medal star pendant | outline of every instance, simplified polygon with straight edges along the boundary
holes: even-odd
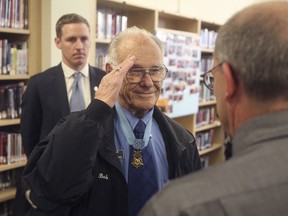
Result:
[[[138,168],[144,165],[142,156],[141,151],[142,150],[134,150],[133,157],[131,164],[136,168]]]

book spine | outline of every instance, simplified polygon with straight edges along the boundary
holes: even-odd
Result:
[[[24,0],[24,29],[28,29],[29,24],[28,19],[28,0]]]
[[[2,61],[3,47],[3,42],[0,38],[0,74],[3,74],[2,69]]]
[[[96,30],[97,28],[96,37],[99,39],[104,39],[105,37],[105,13],[103,11],[99,10],[97,12],[97,26]]]
[[[7,62],[8,46],[8,41],[7,39],[3,39],[2,42],[2,74],[5,74],[3,75],[7,74]]]

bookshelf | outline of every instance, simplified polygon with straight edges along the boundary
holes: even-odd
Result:
[[[1,189],[0,194],[0,203],[12,200],[15,198],[16,192],[16,187],[13,185],[8,187],[7,188]],[[8,164],[4,164],[0,165],[0,170],[2,176],[4,172],[14,171],[12,170],[16,169],[21,168],[25,166],[26,162],[26,160],[24,160],[19,162]]]
[[[20,50],[26,50],[25,58],[20,58],[18,50],[17,51],[17,57],[15,61],[18,66],[17,66],[16,70],[8,69],[6,64],[6,69],[3,74],[3,67],[5,67],[2,57],[4,52],[1,52],[0,88],[0,90],[4,88],[6,92],[9,86],[20,86],[18,90],[19,90],[18,100],[13,100],[14,108],[14,114],[9,115],[11,107],[8,108],[7,103],[5,106],[1,105],[0,131],[1,137],[0,135],[1,150],[3,150],[1,146],[4,142],[3,134],[17,134],[14,138],[10,138],[15,141],[11,150],[11,159],[7,156],[5,160],[0,160],[0,174],[3,178],[6,174],[11,176],[17,178],[13,172],[24,167],[26,163],[26,159],[22,150],[17,151],[15,156],[15,145],[22,146],[19,130],[20,126],[20,118],[21,110],[20,108],[21,96],[25,88],[26,83],[33,73],[40,71],[41,65],[40,57],[41,58],[40,30],[41,12],[39,9],[42,1],[34,0],[13,0],[9,1],[0,1],[6,3],[11,2],[13,6],[19,4],[19,11],[14,8],[14,12],[12,12],[12,6],[10,13],[14,13],[15,21],[10,14],[10,24],[4,25],[2,21],[4,16],[1,16],[0,25],[0,41],[6,39],[11,48],[14,44]],[[14,199],[16,192],[15,184],[13,183],[15,179],[10,183],[0,190],[0,202],[1,206],[5,202]],[[20,61],[24,61],[26,65],[21,68]],[[25,25],[20,24],[20,20],[27,21]],[[18,21],[17,16],[19,19],[19,24],[11,24]],[[11,59],[13,59],[12,55],[10,51]],[[5,102],[7,98],[4,94]],[[3,13],[2,8],[0,12],[2,14]],[[3,100],[3,96],[2,94],[1,100]],[[4,155],[0,155],[1,159]],[[19,15],[23,13],[23,16]]]
[[[27,80],[31,77],[28,75],[24,75],[26,74],[21,75],[17,74],[18,75],[1,75],[1,79],[2,81],[7,80]]]
[[[127,27],[136,26],[143,28],[154,34],[156,34],[158,30],[177,34],[188,35],[195,32],[200,37],[203,30],[209,36],[215,39],[215,35],[220,26],[217,24],[203,21],[194,17],[183,16],[178,13],[172,13],[150,7],[151,6],[138,5],[132,1],[124,2],[117,0],[96,0],[97,11],[105,12],[118,15],[122,15],[127,17]],[[209,94],[208,89],[204,90],[203,86],[203,82],[200,78],[201,72],[206,71],[212,64],[212,58],[214,46],[213,42],[206,42],[206,45],[202,45],[202,38],[200,47],[201,59],[199,63],[201,66],[199,77],[199,87],[199,92],[204,91],[205,97],[200,95],[204,93],[200,93],[199,102],[199,106],[197,106],[198,113],[196,113],[172,118],[175,120],[195,135],[196,139],[200,133],[205,137],[205,133],[212,134],[210,146],[200,150],[201,157],[208,159],[210,161],[205,163],[210,165],[218,163],[224,160],[224,135],[219,120],[217,120],[215,113],[216,104],[215,97],[211,93]],[[96,38],[96,67],[103,67],[105,60],[105,51],[111,39],[104,36],[106,34],[97,32],[96,35],[102,35],[103,38]],[[198,114],[203,110],[214,110],[209,114],[212,120],[204,125],[198,126],[197,123]],[[205,60],[206,67],[202,68],[203,63]],[[96,22],[99,28],[99,18]],[[106,27],[102,27],[103,32]],[[100,61],[98,58],[100,55]]]
[[[14,118],[16,119],[4,119],[0,120],[0,127],[3,126],[18,125],[20,124],[20,119],[18,118]]]
[[[206,114],[213,120],[207,121],[204,120],[204,125],[197,127],[197,122],[196,125],[195,132],[196,136],[203,134],[208,133],[212,134],[210,147],[201,149],[200,152],[201,156],[206,157],[207,160],[209,160],[208,165],[217,163],[225,160],[224,153],[224,133],[220,123],[216,116],[216,102],[214,94],[209,89],[204,86],[202,78],[200,81],[200,92],[199,111],[196,116],[196,119],[203,110],[205,115]],[[221,25],[214,23],[212,23],[201,20],[200,30],[201,42],[201,74],[211,69],[213,64],[213,55],[215,40],[217,36],[217,32]]]
[[[12,187],[11,187],[9,188],[8,188],[3,191],[1,191],[0,196],[0,203],[3,202],[10,200],[11,200],[15,197],[16,193],[16,188]]]
[[[0,168],[0,170],[1,172],[13,169],[24,167],[26,164],[26,160],[23,160],[25,161],[21,161],[16,163],[1,165]]]

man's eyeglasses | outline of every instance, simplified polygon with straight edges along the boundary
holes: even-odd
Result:
[[[132,67],[128,72],[126,76],[127,81],[130,83],[140,83],[146,73],[149,74],[150,77],[153,82],[160,82],[164,80],[168,72],[168,70],[164,64],[163,66],[159,66],[151,68]]]
[[[221,66],[222,66],[223,62],[221,62],[210,70],[201,75],[202,76],[203,76],[204,83],[207,88],[213,91],[214,91],[214,77],[212,72],[216,70]]]

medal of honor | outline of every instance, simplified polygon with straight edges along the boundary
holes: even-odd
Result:
[[[134,150],[133,157],[131,164],[136,168],[138,168],[144,165],[142,156],[141,151],[142,150]]]

